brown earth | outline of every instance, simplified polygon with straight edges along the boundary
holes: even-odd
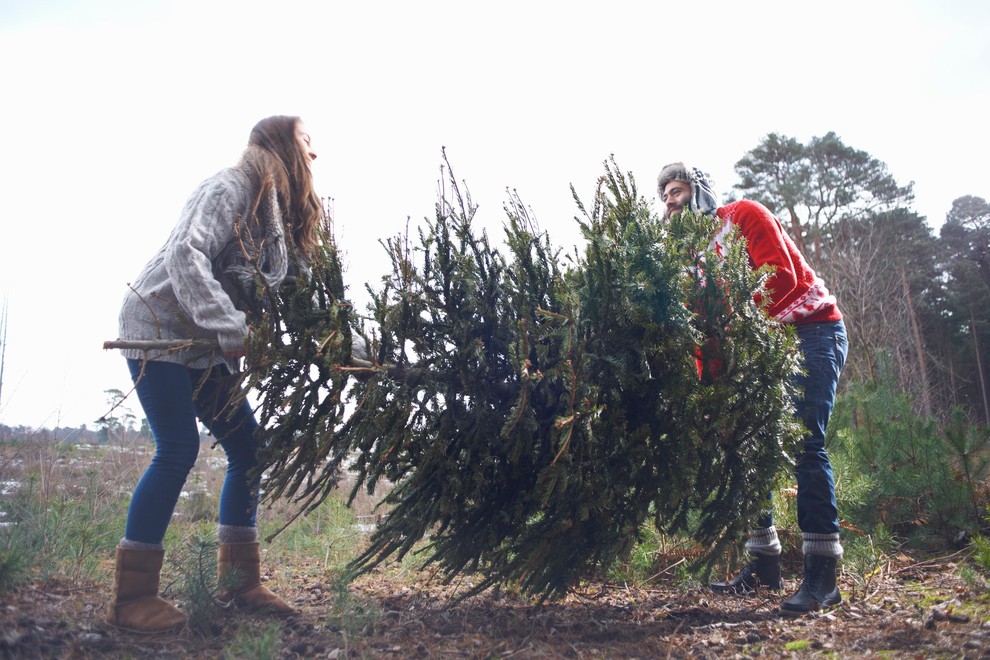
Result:
[[[3,595],[0,610],[0,657],[21,658],[52,657],[68,658],[127,657],[178,658],[261,657],[294,658],[538,658],[791,657],[858,657],[878,654],[897,657],[990,657],[990,596],[985,586],[968,584],[959,577],[962,554],[921,562],[905,557],[888,565],[865,586],[843,575],[844,602],[832,610],[795,619],[781,617],[776,609],[780,596],[765,593],[750,597],[720,597],[703,588],[688,588],[660,581],[637,587],[606,583],[593,583],[559,601],[541,605],[511,592],[490,592],[452,606],[457,587],[439,585],[426,574],[393,569],[363,577],[344,590],[334,588],[317,560],[311,565],[279,565],[267,584],[303,610],[292,620],[277,621],[236,611],[219,610],[177,634],[145,636],[119,631],[103,622],[111,579],[101,583],[36,582]],[[788,591],[798,586],[794,580],[785,581]]]

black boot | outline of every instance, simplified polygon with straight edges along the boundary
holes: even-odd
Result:
[[[807,554],[804,557],[804,569],[803,582],[798,592],[781,604],[781,613],[790,616],[797,616],[841,603],[841,594],[838,588],[836,578],[836,558]]]
[[[753,553],[751,562],[743,568],[737,576],[727,582],[712,583],[708,586],[716,593],[724,593],[741,594],[755,590],[758,585],[778,592],[781,588],[780,555],[768,555]]]

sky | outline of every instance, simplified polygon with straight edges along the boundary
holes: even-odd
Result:
[[[333,200],[336,239],[344,251],[346,284],[358,308],[366,304],[365,283],[376,284],[389,268],[380,242],[433,215],[444,147],[457,179],[465,182],[479,208],[477,221],[500,237],[507,191],[514,188],[558,247],[579,244],[571,187],[588,202],[610,154],[658,208],[655,177],[665,163],[682,160],[706,169],[725,193],[738,181],[732,166],[771,131],[805,141],[833,130],[844,143],[882,160],[899,183],[915,182],[915,208],[937,232],[953,200],[966,194],[989,198],[990,4],[978,0],[689,2],[503,0],[497,3],[409,1],[103,0],[0,0],[0,214],[0,300],[7,303],[6,351],[0,400],[0,424],[38,428],[90,425],[107,410],[105,390],[131,387],[123,358],[101,346],[117,336],[117,316],[126,288],[169,235],[187,196],[201,180],[237,162],[253,123],[274,113],[302,116],[318,154],[313,170],[317,191]],[[125,405],[141,419],[140,407],[133,396]]]

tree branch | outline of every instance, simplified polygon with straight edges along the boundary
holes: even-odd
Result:
[[[118,340],[104,341],[103,350],[119,349],[148,350],[170,350],[190,348],[207,348],[220,349],[219,342],[212,340],[188,339],[158,339],[154,340]]]

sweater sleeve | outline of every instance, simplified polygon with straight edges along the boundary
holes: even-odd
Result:
[[[164,256],[164,263],[180,306],[197,328],[215,334],[223,351],[232,352],[243,348],[248,332],[245,314],[236,308],[233,302],[214,275],[212,262],[226,244],[234,238],[234,225],[237,215],[237,196],[221,182],[215,180],[203,184],[188,201]]]
[[[798,284],[797,272],[791,256],[780,224],[767,208],[757,203],[744,200],[739,202],[733,213],[733,221],[739,226],[741,234],[746,238],[748,250],[754,269],[768,264],[774,268],[774,273],[767,281],[767,288],[771,293],[771,316],[775,306],[788,297]]]

